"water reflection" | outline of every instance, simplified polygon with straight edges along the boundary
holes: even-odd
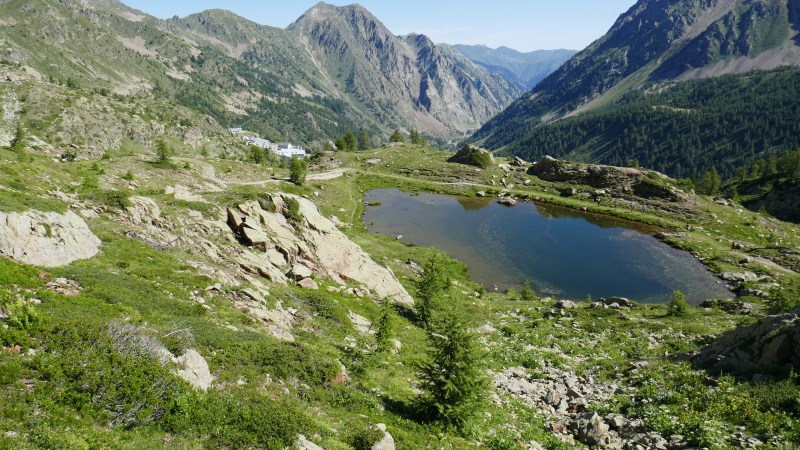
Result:
[[[489,288],[496,285],[503,289],[530,281],[538,292],[572,298],[622,296],[645,302],[664,302],[677,290],[685,292],[689,301],[696,304],[710,298],[730,298],[731,294],[691,255],[673,249],[650,236],[652,228],[560,207],[522,203],[513,208],[504,207],[489,198],[467,198],[428,194],[410,195],[396,189],[383,189],[369,192],[368,201],[381,203],[380,207],[368,207],[364,219],[371,231],[394,236],[403,234],[404,240],[420,245],[442,249],[468,265],[471,278]]]

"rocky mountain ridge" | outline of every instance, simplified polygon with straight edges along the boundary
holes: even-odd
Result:
[[[370,110],[384,121],[396,121],[400,118],[412,118],[419,128],[430,134],[441,135],[449,129],[459,133],[474,129],[512,101],[519,91],[497,76],[488,73],[465,58],[448,45],[437,45],[424,35],[395,36],[376,18],[360,5],[338,7],[321,3],[310,9],[287,29],[299,35],[319,67],[324,68],[337,86],[359,103],[360,107]]]
[[[357,6],[339,8],[321,3],[286,30],[260,25],[224,10],[211,10],[185,17],[161,20],[113,1],[36,0],[29,2],[13,1],[0,4],[0,58],[31,68],[38,76],[92,89],[98,89],[122,96],[150,96],[167,99],[208,114],[224,126],[242,126],[275,140],[288,139],[308,145],[328,139],[349,129],[366,129],[378,137],[395,128],[416,128],[434,138],[450,138],[471,132],[513,100],[521,92],[446,46],[437,46],[426,39],[397,38],[366,10]]]
[[[471,139],[493,149],[501,148],[532,133],[537,128],[561,117],[578,114],[607,104],[612,104],[626,93],[668,80],[681,80],[744,72],[757,69],[770,69],[785,65],[800,66],[799,14],[797,2],[784,0],[673,0],[667,1],[641,0],[617,20],[608,33],[576,55],[527,94],[481,128]]]

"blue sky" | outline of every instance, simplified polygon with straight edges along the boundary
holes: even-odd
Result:
[[[395,34],[419,33],[427,35],[437,43],[462,44],[484,44],[494,48],[503,45],[522,51],[565,48],[580,50],[604,34],[619,16],[634,4],[635,0],[513,0],[475,1],[465,0],[360,0],[359,3],[371,11]],[[130,6],[161,18],[177,15],[181,17],[207,9],[217,8],[230,10],[258,23],[284,28],[317,2],[310,0],[122,0]],[[353,1],[327,1],[332,4],[345,5]]]

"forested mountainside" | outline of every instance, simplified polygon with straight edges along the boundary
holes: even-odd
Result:
[[[515,84],[522,90],[530,90],[548,75],[553,72],[576,53],[576,50],[538,50],[530,52],[521,52],[507,47],[491,48],[484,45],[454,45],[453,47],[473,62],[483,67],[492,73],[498,74],[511,84]]]
[[[534,160],[548,154],[561,158],[625,166],[633,163],[681,178],[698,177],[715,168],[723,178],[733,177],[737,170],[758,158],[770,158],[800,147],[800,68],[784,68],[770,71],[761,71],[681,82],[663,82],[654,84],[646,90],[631,91],[614,104],[556,121],[509,145],[503,152]]]
[[[737,89],[752,82],[753,77],[735,78],[670,88],[678,93],[702,86],[702,97],[692,101],[713,104],[712,97],[719,96],[716,108],[731,108],[723,115],[736,115],[743,129],[728,129],[721,136],[722,128],[713,126],[711,130],[694,131],[713,116],[687,114],[680,118],[669,108],[654,108],[646,114],[632,113],[646,104],[631,102],[631,98],[648,98],[648,107],[677,94],[651,95],[676,82],[796,65],[800,62],[799,7],[795,0],[641,0],[618,19],[607,34],[579,53],[483,127],[470,139],[492,149],[508,148],[512,153],[537,154],[543,152],[566,153],[592,160],[615,162],[634,158],[653,163],[673,174],[691,174],[690,164],[702,170],[714,163],[724,164],[757,155],[783,151],[791,144],[784,137],[789,130],[767,120],[741,118],[743,103],[735,101],[730,105],[721,100],[759,92],[746,87],[744,92]],[[668,124],[686,124],[685,147],[680,140],[659,139],[667,131],[654,124],[654,115],[665,116]],[[553,145],[553,139],[562,134],[566,126],[582,130],[582,150],[575,144]],[[612,138],[610,127],[619,126],[622,115],[632,115],[633,122],[625,124],[630,133]],[[798,97],[782,90],[787,96],[778,103],[796,111],[789,103]],[[605,106],[622,106],[617,113],[601,109]],[[576,121],[561,124],[558,119],[576,117]],[[606,147],[587,149],[594,140],[601,146]],[[760,142],[758,136],[768,137]],[[600,122],[590,123],[596,117]]]

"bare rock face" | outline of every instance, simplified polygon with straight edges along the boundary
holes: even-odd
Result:
[[[70,210],[63,214],[30,210],[24,213],[0,213],[0,255],[4,255],[23,263],[47,267],[63,266],[77,260],[90,258],[98,254],[101,241],[91,231],[83,219]]]
[[[788,313],[770,316],[755,324],[738,328],[722,336],[719,340],[705,348],[692,358],[697,366],[714,371],[743,372],[754,372],[761,371],[789,373],[794,368],[800,367],[800,308]]]
[[[327,277],[341,284],[350,279],[365,286],[379,298],[407,305],[413,304],[413,300],[389,269],[378,264],[356,244],[351,241],[328,219],[323,216],[311,201],[290,194],[272,193],[260,202],[250,202],[228,210],[228,224],[245,244],[252,247],[243,253],[238,262],[243,269],[251,273],[258,274],[273,282],[285,284],[289,279],[313,281],[311,277]],[[296,203],[296,214],[290,213],[289,203]]]
[[[688,194],[670,185],[668,177],[659,173],[640,169],[598,165],[589,165],[570,163],[545,156],[527,172],[546,181],[573,183],[599,188],[618,195],[631,194],[646,198],[658,198],[673,201],[684,201],[688,199]]]

